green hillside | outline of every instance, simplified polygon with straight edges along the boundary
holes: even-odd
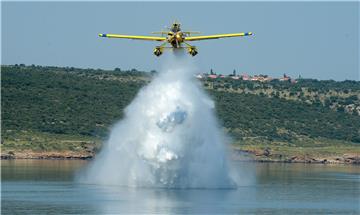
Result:
[[[112,124],[122,118],[124,109],[136,95],[140,88],[148,83],[152,77],[152,73],[140,72],[134,69],[130,71],[122,71],[118,69],[111,71],[84,69],[16,65],[16,66],[1,66],[2,120],[2,143],[6,146],[18,139],[25,138],[23,133],[48,135],[50,139],[54,135],[61,140],[58,135],[98,140],[106,137]],[[338,144],[347,144],[356,147],[360,140],[360,118],[355,109],[359,106],[360,82],[350,81],[341,82],[329,81],[303,80],[295,84],[276,81],[261,83],[224,78],[226,79],[203,80],[204,87],[214,99],[216,103],[216,111],[224,128],[234,140],[234,144],[259,143],[283,143],[297,145],[304,145],[315,142],[326,143],[333,139]],[[27,148],[31,148],[31,144],[27,144]],[[354,109],[346,108],[350,106]]]
[[[68,68],[38,67],[2,67],[2,133],[6,136],[8,130],[30,130],[60,134],[75,134],[99,137],[107,135],[108,127],[122,117],[124,108],[129,104],[139,90],[146,82],[142,79],[136,79],[140,72],[132,72],[131,76],[124,72],[119,76],[114,73],[102,71],[88,70],[80,70]]]
[[[280,140],[291,141],[306,136],[313,138],[322,137],[332,139],[343,140],[355,142],[360,142],[360,117],[348,114],[337,112],[320,105],[312,105],[296,101],[290,101],[278,98],[270,98],[263,96],[248,94],[244,94],[232,93],[224,91],[210,91],[216,101],[218,114],[224,125],[236,139],[247,137],[262,137],[271,140]]]

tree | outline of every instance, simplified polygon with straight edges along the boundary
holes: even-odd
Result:
[[[346,109],[342,106],[339,106],[337,109],[338,112],[344,112],[345,110]]]
[[[150,71],[151,75],[156,75],[157,73],[157,71],[156,70],[152,70]]]

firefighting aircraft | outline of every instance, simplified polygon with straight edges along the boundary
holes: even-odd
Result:
[[[195,56],[198,52],[196,47],[189,44],[188,42],[201,40],[216,39],[228,37],[236,37],[249,36],[254,34],[252,32],[238,33],[226,34],[222,34],[202,36],[191,36],[191,34],[198,34],[201,32],[182,31],[180,27],[180,23],[175,21],[169,29],[169,31],[152,32],[152,34],[158,34],[162,36],[140,36],[130,35],[108,34],[99,34],[99,37],[116,38],[129,39],[142,40],[157,41],[164,42],[160,45],[155,47],[153,52],[156,56],[160,56],[163,52],[165,48],[174,49],[186,49],[191,56]],[[172,46],[168,47],[165,45],[169,44]]]

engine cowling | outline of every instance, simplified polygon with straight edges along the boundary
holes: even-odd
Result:
[[[194,47],[189,47],[188,49],[188,53],[193,56],[197,55],[198,53],[197,49]]]
[[[153,52],[155,56],[156,55],[158,57],[163,53],[161,48],[160,47],[156,47]]]

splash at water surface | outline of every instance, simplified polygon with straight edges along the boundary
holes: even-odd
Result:
[[[194,77],[195,68],[188,58],[181,58],[177,56],[171,56],[167,61],[167,65],[150,84],[141,89],[137,96],[125,110],[125,117],[113,127],[109,138],[81,180],[93,183],[140,187],[189,188],[231,188],[236,185],[230,177],[226,149],[227,139],[218,125],[214,112],[214,103],[204,91],[199,83]]]

